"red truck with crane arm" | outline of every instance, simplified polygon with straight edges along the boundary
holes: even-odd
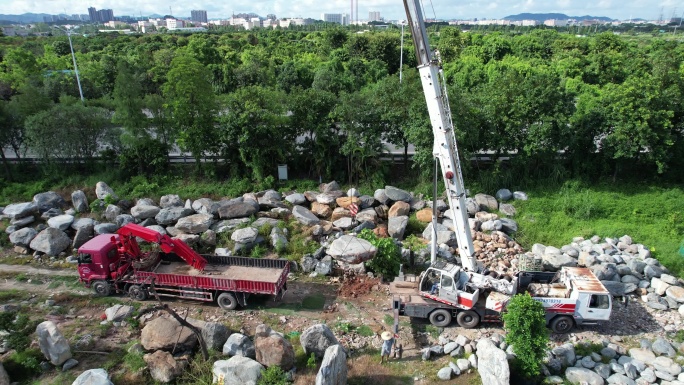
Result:
[[[468,328],[476,327],[480,322],[499,322],[510,298],[518,293],[527,292],[545,307],[547,324],[555,333],[568,333],[574,325],[590,324],[609,319],[611,310],[611,296],[604,286],[588,268],[563,267],[559,272],[520,272],[514,277],[496,277],[483,273],[476,260],[466,207],[466,196],[444,75],[439,53],[430,49],[420,1],[416,0],[403,0],[408,22],[413,38],[420,76],[434,137],[433,155],[439,162],[457,240],[460,264],[436,260],[435,251],[436,236],[433,231],[433,255],[430,267],[418,276],[400,274],[390,285],[390,291],[393,295],[392,306],[395,315],[394,328],[397,333],[399,315],[429,319],[433,325],[441,327],[449,325],[454,318],[461,327]]]
[[[93,290],[97,296],[107,296],[113,293],[126,293],[134,299],[145,300],[151,294],[210,302],[215,301],[222,309],[233,310],[239,305],[246,306],[249,295],[256,294],[274,295],[278,300],[287,289],[287,277],[290,270],[289,261],[280,259],[262,259],[200,255],[184,242],[159,233],[155,230],[132,224],[127,224],[118,230],[116,234],[104,234],[96,236],[78,249],[78,269],[80,281]],[[154,246],[152,251],[143,251],[135,238],[140,238]]]

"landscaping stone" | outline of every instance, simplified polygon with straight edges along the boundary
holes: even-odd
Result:
[[[600,385],[604,385],[604,379],[597,373],[588,369],[584,368],[572,367],[568,367],[565,372],[565,376],[568,381],[574,384]]]
[[[385,186],[384,192],[388,199],[396,202],[397,201],[410,202],[412,196],[408,192],[392,186]],[[377,196],[376,200],[380,201]],[[385,202],[381,202],[382,204],[387,203]]]
[[[495,196],[497,200],[502,201],[508,201],[512,199],[513,199],[513,194],[510,190],[506,189],[501,189],[496,192]]]
[[[35,236],[30,243],[30,248],[41,252],[51,256],[56,256],[60,253],[68,248],[71,244],[71,240],[63,231],[50,227],[48,227]]]
[[[228,219],[248,217],[257,213],[259,210],[258,204],[256,205],[243,201],[230,201],[227,203],[222,204],[218,209],[218,214],[220,218],[224,219]]]
[[[23,203],[19,203],[11,204],[7,206],[3,209],[2,213],[12,219],[17,219],[22,218],[36,214],[38,211],[37,206],[32,202],[25,202]]]
[[[393,238],[401,241],[404,237],[404,233],[406,228],[408,224],[409,218],[408,216],[396,216],[394,217],[390,217],[388,221],[388,234]]]
[[[59,215],[49,219],[47,222],[48,226],[55,228],[62,231],[69,229],[74,220],[74,216],[70,215]]]
[[[36,332],[40,349],[44,356],[55,366],[59,366],[72,357],[69,343],[52,321],[45,321],[37,325]]]
[[[175,225],[175,228],[180,231],[190,234],[199,234],[204,232],[208,230],[215,220],[212,214],[201,213],[179,218]]]
[[[304,207],[297,205],[293,207],[292,212],[293,216],[301,223],[307,226],[312,226],[318,224],[321,220],[317,217],[310,211]]]
[[[316,385],[347,385],[347,372],[346,353],[340,344],[330,345],[326,350],[325,349],[322,363],[316,377]]]
[[[324,356],[328,348],[339,343],[338,341],[330,329],[326,324],[316,324],[306,329],[300,336],[300,342],[308,358],[313,353],[317,359],[322,359]]]
[[[66,201],[58,194],[52,191],[41,193],[34,195],[32,202],[35,204],[37,209],[39,213],[44,213],[51,209],[60,209],[66,205]]]
[[[9,238],[10,242],[14,245],[25,246],[29,246],[31,242],[36,236],[38,233],[35,229],[31,228],[23,228],[9,234]]]
[[[228,338],[223,346],[222,351],[223,355],[234,356],[242,356],[251,358],[255,358],[256,356],[254,344],[250,338],[242,334],[238,333],[232,333]]]
[[[176,223],[181,218],[189,216],[195,213],[194,210],[183,207],[174,206],[170,206],[161,209],[154,217],[157,224],[162,225],[172,225]]]
[[[132,306],[128,305],[115,304],[105,310],[106,319],[111,322],[119,322],[124,320],[133,314],[134,309]]]
[[[377,250],[370,242],[356,237],[352,235],[344,235],[332,242],[327,252],[335,259],[351,264],[356,264],[370,259],[376,254]]]
[[[185,369],[188,365],[188,360],[175,360],[173,356],[168,352],[160,350],[158,350],[153,353],[144,355],[143,359],[147,365],[151,377],[156,381],[163,383],[168,383],[172,381],[177,377],[182,374]]]
[[[267,325],[262,324],[257,326],[254,341],[256,356],[256,360],[263,365],[267,367],[274,366],[279,366],[284,370],[288,370],[292,368],[294,364],[294,350],[291,343],[279,333],[275,332]]]
[[[176,320],[170,317],[162,316],[151,321],[146,324],[141,333],[141,343],[145,350],[165,350],[170,351],[174,349],[191,350],[197,345],[197,339],[194,333],[186,327],[184,327]]]
[[[89,203],[87,198],[84,192],[80,190],[75,190],[77,191],[72,192],[71,197],[72,204],[75,210],[80,213],[84,213],[89,211]]]
[[[93,369],[87,370],[80,374],[71,385],[113,385],[109,378],[108,372],[104,369],[99,368],[97,369]]]
[[[213,378],[213,383],[225,385],[256,385],[261,377],[261,373],[264,367],[253,359],[241,356],[235,356],[227,360],[219,360],[214,362],[212,370]]]
[[[508,385],[510,382],[510,371],[507,359],[506,353],[497,347],[491,339],[487,338],[479,339],[477,344],[478,362],[478,370],[483,384],[490,385]]]

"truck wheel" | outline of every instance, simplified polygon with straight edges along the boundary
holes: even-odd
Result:
[[[451,323],[452,319],[451,313],[445,309],[437,309],[432,312],[429,317],[429,321],[430,321],[432,325],[439,327],[446,327]]]
[[[145,301],[148,297],[147,291],[142,287],[139,285],[131,285],[128,290],[128,295],[129,293],[130,298],[140,301]]]
[[[96,296],[101,297],[105,297],[110,295],[111,293],[111,287],[108,282],[107,282],[103,280],[97,280],[92,283],[92,287],[94,291]]]
[[[217,298],[217,302],[219,306],[220,307],[225,310],[233,310],[237,307],[238,303],[235,297],[232,293],[226,292],[220,294]]]
[[[476,327],[479,323],[479,318],[478,314],[474,311],[470,310],[467,310],[462,312],[458,313],[457,318],[457,322],[460,326],[464,328],[469,329]]]
[[[559,334],[563,334],[567,333],[572,329],[574,325],[574,321],[568,316],[560,316],[553,319],[551,323],[550,322],[550,327],[552,331]]]

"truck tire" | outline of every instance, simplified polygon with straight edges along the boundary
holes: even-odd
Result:
[[[227,292],[222,292],[217,298],[217,303],[219,307],[225,310],[233,310],[237,308],[238,303],[236,298],[233,293]]]
[[[142,287],[139,285],[131,285],[128,290],[128,295],[129,293],[130,298],[140,301],[145,301],[148,297],[147,291]]]
[[[439,327],[446,327],[451,323],[452,319],[451,312],[445,309],[435,309],[429,316],[429,320],[432,325]]]
[[[109,283],[103,280],[97,280],[92,283],[92,288],[96,296],[101,297],[105,297],[110,295],[111,293],[111,287]]]
[[[479,316],[475,311],[471,310],[467,310],[458,313],[457,318],[457,323],[462,327],[468,329],[474,328],[478,325],[480,321]]]
[[[553,332],[559,334],[564,334],[569,332],[574,326],[574,322],[572,318],[568,316],[560,316],[553,319],[550,324],[550,327]]]

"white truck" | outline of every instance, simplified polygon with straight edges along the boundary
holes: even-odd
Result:
[[[473,282],[473,275],[462,270],[459,266],[445,262],[438,261],[419,276],[401,275],[389,285],[393,298],[393,308],[398,315],[420,318],[428,318],[433,325],[444,328],[455,319],[460,327],[473,328],[482,322],[499,322],[508,302],[513,295],[528,292],[532,298],[540,302],[546,310],[547,325],[556,333],[567,333],[576,325],[596,324],[601,321],[606,321],[610,318],[612,303],[611,295],[589,268],[565,267],[557,272],[519,272],[507,287],[498,286],[501,280],[494,280],[482,275],[483,281]],[[434,291],[435,282],[440,283]]]

